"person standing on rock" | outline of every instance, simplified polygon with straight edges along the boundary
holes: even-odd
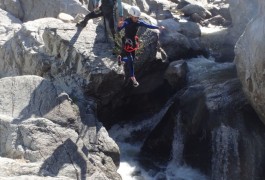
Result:
[[[128,66],[130,73],[130,77],[133,83],[134,88],[135,87],[139,86],[139,84],[136,79],[135,76],[134,71],[134,67],[133,63],[135,58],[135,52],[139,47],[138,37],[136,35],[139,27],[142,26],[152,29],[157,29],[161,30],[165,28],[162,25],[161,27],[152,25],[147,23],[141,19],[139,19],[141,12],[138,6],[131,6],[128,13],[131,16],[123,21],[120,21],[118,27],[118,31],[121,31],[124,27],[125,29],[125,35],[122,39],[122,50],[121,55],[118,55],[118,63],[120,66],[122,62],[127,62],[125,63],[129,65]]]
[[[119,17],[119,21],[123,21],[123,10],[121,0],[92,0],[94,1],[95,8],[94,11],[91,12],[85,16],[84,20],[83,20],[75,25],[78,27],[84,28],[87,24],[87,22],[91,19],[97,18],[103,16],[108,22],[109,27],[113,37],[113,39],[115,39],[115,35],[114,22],[116,15],[116,4],[118,8]],[[99,2],[101,1],[101,3]]]

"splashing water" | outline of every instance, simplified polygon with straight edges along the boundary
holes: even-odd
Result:
[[[131,138],[132,134],[140,131],[142,132],[146,131],[149,132],[158,124],[161,119],[165,114],[170,106],[173,102],[175,96],[168,100],[163,109],[152,117],[138,122],[130,122],[126,124],[119,125],[119,124],[115,125],[109,130],[109,134],[115,141],[119,146],[121,153],[121,160],[118,172],[122,177],[122,179],[127,180],[153,180],[153,177],[152,177],[144,169],[140,168],[140,166],[138,163],[136,158],[140,151],[142,145],[144,141],[144,139],[143,139],[139,142],[129,142],[125,139]]]
[[[166,167],[163,168],[166,170],[159,172],[155,172],[152,170],[146,171],[141,167],[137,161],[137,156],[144,141],[144,139],[140,142],[128,142],[126,139],[130,137],[132,133],[139,131],[139,130],[144,131],[148,129],[148,131],[152,130],[157,124],[165,114],[172,103],[174,98],[170,99],[162,110],[151,118],[144,120],[140,122],[135,122],[129,123],[122,125],[116,125],[111,128],[109,132],[110,135],[116,142],[119,145],[121,153],[121,162],[119,167],[118,172],[122,177],[123,180],[166,180],[207,180],[206,176],[205,176],[198,171],[192,168],[182,164],[182,155],[184,146],[183,141],[183,136],[181,131],[180,118],[180,114],[177,115],[175,129],[173,144],[172,159]]]

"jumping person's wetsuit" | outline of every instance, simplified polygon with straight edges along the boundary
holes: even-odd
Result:
[[[118,31],[121,31],[124,27],[125,29],[125,35],[122,39],[123,43],[123,47],[125,44],[126,46],[127,42],[132,42],[132,48],[134,48],[136,47],[136,43],[135,38],[138,30],[140,26],[141,26],[152,29],[159,29],[159,27],[147,23],[141,19],[140,18],[137,22],[133,22],[131,18],[127,18],[121,27],[118,27]],[[135,50],[131,51],[133,52],[128,52],[123,48],[123,50],[121,56],[121,60],[127,63],[129,68],[130,73],[130,77],[134,77],[134,69],[133,62],[135,58]]]

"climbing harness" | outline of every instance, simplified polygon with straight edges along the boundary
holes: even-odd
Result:
[[[135,42],[136,42],[134,47],[134,45],[133,41],[131,39],[127,38],[125,40],[124,46],[124,50],[127,52],[132,52],[137,50],[138,48],[139,50],[140,45],[138,36],[135,36]]]

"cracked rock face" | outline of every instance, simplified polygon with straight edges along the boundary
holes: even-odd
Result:
[[[74,16],[78,13],[82,13],[85,14],[88,12],[85,8],[85,7],[81,6],[79,1],[77,0],[62,0],[58,1],[50,0],[37,0],[39,1],[31,0],[22,0],[18,1],[8,0],[0,0],[0,8],[5,10],[11,13],[18,18],[23,22],[42,18],[49,17],[57,17],[60,12],[66,12]]]
[[[60,20],[53,18],[48,18],[40,19],[22,24],[15,18],[6,18],[6,12],[2,11],[0,13],[5,21],[3,24],[5,24],[3,31],[0,31],[0,36],[4,38],[1,43],[0,58],[1,59],[0,64],[1,65],[0,72],[1,77],[30,74],[44,77],[48,79],[56,79],[62,83],[63,81],[65,88],[67,85],[68,93],[72,93],[81,87],[85,89],[88,85],[92,92],[96,92],[109,79],[107,78],[118,79],[121,85],[123,72],[120,67],[119,69],[114,57],[111,57],[111,48],[109,43],[105,43],[104,28],[97,28],[97,24],[94,24],[91,20],[88,24],[89,28],[81,29],[77,29],[73,23],[64,23]],[[8,16],[13,17],[9,13]],[[95,36],[97,42],[95,44]],[[105,48],[105,52],[101,50]]]
[[[103,178],[103,177],[120,179],[120,176],[115,172],[119,163],[119,149],[112,139],[110,139],[106,130],[95,118],[92,114],[83,114],[81,119],[80,110],[63,90],[49,81],[37,76],[19,76],[17,77],[7,77],[0,80],[0,139],[0,156],[4,157],[0,164],[0,177],[17,175],[40,176],[49,176],[68,177],[63,179],[74,179],[94,177]]]

